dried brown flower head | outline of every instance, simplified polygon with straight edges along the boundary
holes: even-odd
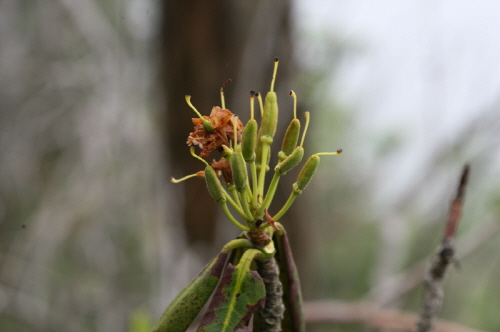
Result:
[[[226,184],[230,184],[233,183],[232,171],[229,163],[227,159],[223,157],[218,161],[214,159],[211,164],[212,168],[216,171],[217,175],[222,175]]]
[[[221,149],[222,145],[230,145],[229,142],[234,139],[234,134],[233,113],[227,109],[222,109],[218,106],[214,106],[209,117],[205,116],[203,118],[209,121],[214,130],[210,132],[207,131],[203,123],[203,119],[197,118],[193,118],[192,121],[194,125],[194,132],[191,132],[187,140],[188,146],[196,145],[202,150],[200,154],[201,157],[208,157],[212,151]],[[239,119],[237,120],[238,134],[237,140],[241,141],[241,133],[244,127]]]

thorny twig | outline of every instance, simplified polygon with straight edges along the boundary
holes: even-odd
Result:
[[[457,193],[451,204],[448,220],[446,224],[445,234],[442,242],[433,261],[425,280],[425,288],[424,298],[419,320],[417,324],[416,332],[428,332],[432,330],[433,322],[440,311],[443,299],[443,283],[446,272],[449,266],[454,260],[454,251],[453,240],[462,210],[463,202],[469,171],[469,166],[465,165],[459,183]]]

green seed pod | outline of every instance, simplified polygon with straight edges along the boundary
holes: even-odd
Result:
[[[215,171],[211,166],[207,166],[205,169],[205,178],[208,190],[211,196],[215,199],[218,204],[222,204],[226,202],[225,190],[224,189]]]
[[[253,162],[255,159],[255,152],[257,141],[257,135],[258,125],[255,119],[250,119],[246,125],[243,131],[241,145],[242,155],[245,161],[249,163]]]
[[[203,118],[204,119],[202,119],[205,130],[209,133],[211,133],[214,129],[214,128],[210,122],[210,121],[207,120]]]
[[[232,173],[234,183],[237,191],[240,192],[245,192],[248,178],[246,166],[245,162],[242,156],[241,151],[234,151],[231,156],[230,161],[230,165]]]
[[[264,112],[262,120],[261,127],[260,136],[267,136],[273,138],[275,134],[278,120],[278,111],[277,96],[274,91],[270,91],[266,96],[264,106]]]
[[[320,158],[318,155],[312,155],[307,161],[302,169],[299,174],[296,184],[297,184],[297,188],[298,190],[302,190],[307,186],[315,172],[319,164]]]
[[[300,145],[293,150],[293,152],[280,163],[275,167],[275,172],[279,174],[279,175],[283,175],[287,172],[292,169],[299,164],[303,157],[304,153],[304,150]]]
[[[285,157],[290,155],[294,150],[296,148],[300,132],[300,121],[297,119],[293,119],[288,127],[283,140],[282,147],[282,153],[283,151]]]
[[[258,139],[257,142],[257,144],[255,152],[255,161],[256,165],[260,165],[260,164],[262,160],[262,143],[260,139]]]
[[[302,190],[298,189],[298,186],[296,181],[292,186],[292,190],[295,195],[299,195],[302,194]]]

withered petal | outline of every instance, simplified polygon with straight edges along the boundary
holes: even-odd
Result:
[[[233,113],[227,109],[222,109],[216,105],[212,110],[210,117],[204,116],[203,118],[210,121],[214,129],[211,133],[207,132],[203,124],[203,120],[199,118],[193,118],[192,121],[194,125],[194,131],[188,136],[187,143],[188,146],[194,145],[198,146],[202,149],[200,156],[205,157],[209,156],[211,152],[222,148],[222,145],[229,145],[229,142],[234,139],[234,134]],[[237,124],[238,128],[238,141],[241,141],[241,133],[243,129],[243,125],[239,119]]]

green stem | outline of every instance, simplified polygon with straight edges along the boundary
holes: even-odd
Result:
[[[246,215],[246,217],[245,219],[249,221],[253,221],[253,216],[250,210],[248,201],[246,199],[246,193],[244,192],[238,192],[241,202],[242,200],[243,209]]]
[[[258,190],[258,184],[257,171],[255,162],[254,160],[251,164],[250,162],[250,167],[252,178],[252,185],[253,197],[252,202],[254,206],[255,206],[257,202]]]
[[[264,187],[265,177],[267,166],[267,161],[270,150],[270,146],[266,143],[262,143],[262,150],[260,170],[259,177],[258,189],[257,191],[262,197],[264,192]]]
[[[244,231],[248,231],[251,229],[247,226],[243,225],[235,219],[229,210],[225,201],[221,206],[226,216],[235,226]]]
[[[238,193],[234,184],[229,186],[228,185],[228,189],[233,197],[234,197],[234,201],[241,209],[242,207]]]
[[[226,198],[233,208],[242,218],[247,219],[246,213],[243,210],[238,203],[235,202],[227,192],[226,191],[225,196]]]
[[[246,273],[250,270],[250,266],[254,259],[258,259],[262,257],[264,253],[257,249],[249,249],[248,251],[247,249],[241,258],[240,261],[237,266],[237,269],[239,269],[240,273]]]
[[[294,201],[296,197],[301,193],[299,192],[298,194],[294,189],[290,195],[287,201],[282,208],[276,215],[272,217],[275,221],[279,220],[288,210]]]
[[[246,199],[249,203],[250,204],[252,202],[253,198],[253,194],[251,188],[250,190],[250,186],[248,182],[247,181],[246,192]]]
[[[221,252],[225,253],[229,253],[233,250],[239,248],[249,248],[253,247],[253,245],[250,240],[244,239],[236,239],[229,242],[225,245],[221,251]]]
[[[278,172],[275,172],[275,173],[270,184],[264,200],[258,212],[258,216],[262,215],[265,210],[269,207],[272,201],[276,191],[277,186],[279,182],[280,176]]]

